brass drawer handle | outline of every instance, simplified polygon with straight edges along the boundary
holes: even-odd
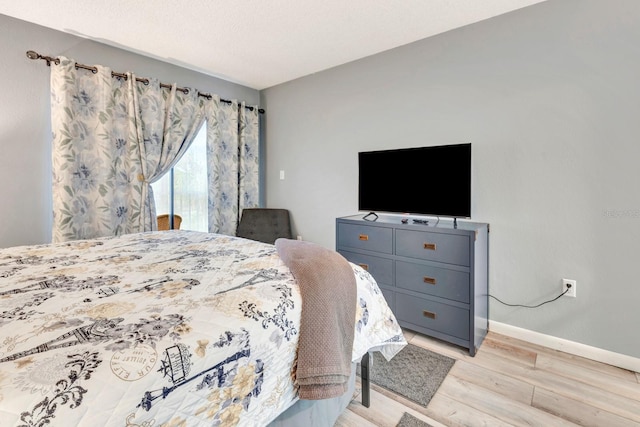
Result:
[[[359,236],[359,240],[366,241],[368,241],[369,238],[368,235],[364,234],[360,234]]]
[[[368,264],[358,264],[360,267],[366,271],[368,271],[369,267]]]
[[[431,277],[425,276],[423,279],[424,283],[430,284],[432,285],[436,285],[436,279]]]
[[[423,247],[424,247],[425,250],[436,250],[436,244],[434,243],[424,243]]]
[[[436,313],[424,310],[423,312],[423,316],[432,319],[436,319]]]

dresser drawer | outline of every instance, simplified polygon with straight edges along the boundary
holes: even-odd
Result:
[[[393,312],[395,312],[395,293],[392,291],[388,290],[384,288],[380,288],[382,294],[387,302],[387,303]]]
[[[360,266],[371,274],[378,284],[393,286],[393,261],[389,259],[363,254],[341,250],[337,251],[349,261]]]
[[[470,280],[469,273],[442,268],[401,261],[396,261],[396,266],[395,285],[398,287],[465,303],[469,303],[470,285]]]
[[[390,228],[340,223],[338,226],[338,247],[349,247],[384,253],[391,254],[393,250],[393,232]]]
[[[364,221],[362,214],[336,219],[336,250],[352,263],[363,265],[376,280],[383,295],[401,326],[468,348],[472,357],[488,332],[488,261],[489,224],[465,221],[456,228],[447,220],[426,226],[403,223],[398,216],[379,215],[376,221]]]
[[[467,340],[469,339],[469,310],[451,306],[437,302],[404,294],[397,292],[395,302],[396,304],[394,313],[399,321],[405,321],[415,325]]]
[[[396,255],[446,263],[455,265],[470,266],[470,243],[468,237],[459,235],[427,232],[419,232],[408,230],[396,230]]]

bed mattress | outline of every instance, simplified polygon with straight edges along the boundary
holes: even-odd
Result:
[[[25,246],[0,250],[0,417],[2,425],[31,426],[254,426],[267,425],[296,401],[295,364],[302,301],[294,278],[279,257],[273,245],[223,235],[176,230],[46,245]],[[352,264],[358,289],[352,360],[357,362],[367,351],[378,350],[389,359],[406,344],[396,320],[370,274]]]

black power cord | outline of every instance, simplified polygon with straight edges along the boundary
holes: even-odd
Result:
[[[536,308],[548,303],[555,301],[566,294],[570,290],[571,286],[571,284],[566,284],[567,288],[565,291],[553,299],[546,301],[534,306],[525,305],[517,304],[512,304],[506,303],[502,301],[496,297],[492,295],[489,295],[490,297],[507,306],[516,307],[532,308]]]

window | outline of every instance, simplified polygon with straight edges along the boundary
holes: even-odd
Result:
[[[173,200],[173,214],[182,216],[181,229],[208,232],[208,196],[206,152],[206,124],[203,124],[188,150],[175,166],[159,180],[152,184],[155,199],[157,215],[170,214]]]

